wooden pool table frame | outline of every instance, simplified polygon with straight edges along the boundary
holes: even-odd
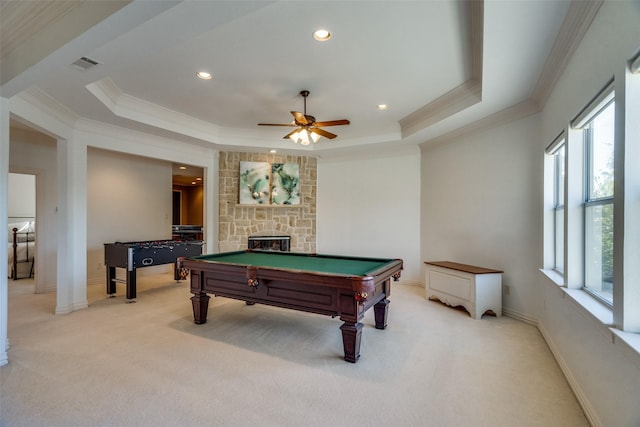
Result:
[[[209,299],[209,294],[242,300],[250,305],[258,303],[326,315],[334,317],[338,316],[344,323],[341,327],[345,361],[356,363],[360,356],[360,346],[363,324],[360,322],[369,308],[374,307],[375,327],[379,329],[385,329],[387,325],[387,317],[392,277],[396,282],[400,277],[402,259],[380,260],[381,267],[364,275],[350,275],[226,263],[222,262],[212,262],[201,259],[181,258],[178,262],[181,268],[190,270],[190,290],[195,324],[206,324]],[[292,254],[296,256],[315,256],[306,254]],[[332,257],[329,255],[316,255],[323,257]],[[292,255],[284,252],[283,256]]]

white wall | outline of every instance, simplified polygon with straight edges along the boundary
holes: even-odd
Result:
[[[104,250],[104,243],[149,240],[171,239],[172,193],[172,165],[168,162],[99,149],[89,148],[87,159],[87,202],[88,207],[87,230],[87,279],[89,283],[105,281]],[[154,268],[141,269],[138,273],[143,274]]]
[[[542,208],[544,148],[566,127],[569,121],[591,99],[640,47],[640,1],[605,1],[577,51],[559,80],[540,114],[470,136],[455,139],[441,146],[425,148],[422,154],[422,255],[428,259],[447,259],[505,270],[504,282],[511,289],[508,295],[503,294],[503,305],[506,313],[532,322],[536,321],[591,422],[595,426],[640,426],[640,355],[605,325],[578,304],[557,285],[536,270],[542,266]]]
[[[420,177],[419,149],[414,148],[402,152],[379,157],[338,159],[318,159],[317,209],[317,251],[323,253],[403,259],[404,266],[401,281],[421,283],[421,265],[419,237],[420,219],[419,211]]]
[[[543,275],[539,275],[543,309],[539,316],[539,326],[593,425],[602,426],[640,426],[640,355],[615,336],[608,327],[579,305],[558,286]],[[544,108],[542,115],[542,137],[538,145],[537,158],[542,159],[544,148],[610,79],[624,69],[626,61],[640,48],[640,1],[606,1],[603,5]]]
[[[35,217],[36,213],[36,192],[35,175],[25,174],[10,173],[8,179],[8,217]]]
[[[11,128],[10,137],[10,147],[9,170],[16,173],[27,173],[36,175],[36,188],[37,193],[36,208],[37,224],[36,222],[37,238],[36,269],[36,289],[38,293],[56,289],[57,265],[57,221],[56,216],[57,192],[56,141],[43,134],[15,128]]]
[[[539,145],[545,146],[552,141],[596,94],[620,68],[640,46],[640,1],[618,0],[609,0],[604,2],[578,49],[551,93],[542,113],[542,138]]]
[[[594,426],[610,426],[635,427],[640,425],[640,408],[638,404],[640,393],[640,356],[620,339],[616,338],[609,328],[594,317],[570,297],[564,294],[561,288],[544,276],[540,281],[540,289],[544,303],[544,309],[540,317],[539,328],[553,353],[590,420]]]
[[[536,288],[540,255],[539,228],[541,223],[539,182],[541,174],[541,161],[537,150],[539,118],[535,115],[503,126],[470,135],[422,150],[422,197],[421,206],[422,228],[422,257],[430,261],[450,261],[503,270],[503,287],[510,289],[503,296],[504,311],[515,317],[534,322],[537,314],[539,300]]]

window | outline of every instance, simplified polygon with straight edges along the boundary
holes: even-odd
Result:
[[[613,300],[613,206],[614,184],[614,129],[615,105],[612,99],[595,115],[591,118],[583,128],[583,132],[587,157],[587,164],[585,170],[585,191],[586,195],[584,204],[585,226],[584,252],[585,278],[585,289],[611,305]]]
[[[561,273],[564,271],[564,208],[565,200],[564,196],[565,176],[565,149],[564,140],[562,140],[559,147],[553,152],[554,160],[554,195],[553,199],[554,213],[554,269]]]
[[[544,169],[543,261],[545,274],[553,282],[567,290],[563,295],[568,295],[607,327],[613,326],[623,332],[640,333],[640,257],[640,169],[637,164],[640,152],[640,52],[632,59],[625,63],[624,72],[617,73],[570,122],[545,150]],[[640,342],[634,337],[631,341],[622,338],[640,353]]]

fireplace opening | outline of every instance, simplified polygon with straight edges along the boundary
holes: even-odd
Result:
[[[290,252],[290,236],[248,236],[248,249],[254,249],[272,251],[277,251]]]

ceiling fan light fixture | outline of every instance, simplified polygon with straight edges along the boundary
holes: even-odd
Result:
[[[295,144],[299,143],[302,145],[310,145],[312,142],[315,143],[319,140],[321,136],[315,133],[311,132],[306,129],[302,128],[289,135],[289,137]]]
[[[311,138],[309,138],[309,133],[306,129],[302,129],[299,133],[298,131],[298,135],[300,138],[300,145],[307,145],[311,144]]]
[[[351,123],[346,119],[323,121],[316,121],[315,117],[311,115],[307,115],[306,104],[306,99],[309,94],[309,90],[302,90],[300,93],[304,100],[304,112],[290,111],[294,118],[294,122],[285,124],[275,123],[258,123],[259,126],[299,126],[284,136],[284,139],[290,138],[295,143],[301,143],[301,145],[310,145],[312,142],[315,143],[323,136],[328,139],[334,139],[337,135],[322,129],[322,127],[329,126],[347,125]]]
[[[289,135],[289,137],[294,143],[298,143],[299,137],[299,132],[295,132]]]
[[[313,38],[318,41],[326,41],[330,39],[331,37],[331,33],[327,30],[323,29],[319,29],[313,32]]]
[[[311,140],[309,136],[309,132],[305,129],[301,129],[298,133],[299,139],[301,145],[309,145],[311,142]]]

